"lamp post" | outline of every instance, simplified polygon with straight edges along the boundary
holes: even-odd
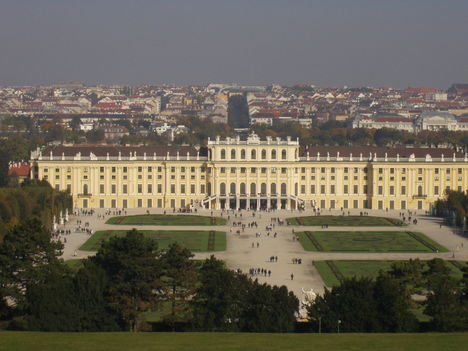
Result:
[[[341,321],[342,320],[338,319],[337,324],[337,329],[338,335],[340,332],[340,327]]]

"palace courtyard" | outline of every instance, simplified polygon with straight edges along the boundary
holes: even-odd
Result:
[[[259,211],[244,211],[199,210],[195,215],[206,216],[205,225],[193,224],[187,224],[188,216],[177,225],[172,225],[165,223],[154,224],[148,223],[149,217],[140,217],[141,221],[134,221],[133,215],[144,215],[147,209],[126,209],[125,218],[132,218],[133,224],[127,224],[123,220],[118,224],[108,224],[109,218],[116,215],[106,216],[104,210],[97,209],[93,216],[70,216],[68,223],[58,228],[71,230],[72,234],[60,237],[62,241],[66,240],[63,256],[65,260],[80,259],[96,253],[79,249],[96,250],[99,246],[99,241],[110,235],[120,235],[133,228],[143,231],[147,231],[147,235],[159,236],[158,244],[162,249],[174,240],[194,250],[195,259],[204,259],[214,255],[218,258],[224,260],[229,268],[248,273],[250,268],[262,268],[271,271],[271,276],[255,276],[259,281],[274,285],[285,285],[301,299],[303,289],[312,289],[321,294],[325,285],[331,286],[331,280],[322,278],[321,274],[327,274],[324,269],[316,269],[324,265],[326,261],[389,261],[415,259],[428,260],[434,258],[441,258],[447,260],[468,261],[468,240],[453,231],[454,229],[441,224],[441,219],[427,216],[421,211],[411,216],[417,220],[417,224],[409,223],[401,228],[390,224],[399,222],[399,211],[367,210],[369,217],[362,216],[361,223],[380,223],[373,226],[342,225],[338,219],[349,220],[347,215],[342,217],[342,212],[337,210],[325,211],[322,215],[338,216],[330,218],[327,228],[322,228],[320,224],[313,226],[285,224],[287,219],[314,215],[309,210],[304,212],[281,210],[271,212]],[[352,232],[359,232],[357,239],[347,242],[359,246],[359,250],[343,250],[339,253],[334,250],[306,251],[300,241],[304,242],[303,232],[319,233],[322,237],[322,244],[334,236],[333,245],[344,245],[343,238]],[[77,220],[81,220],[82,224],[87,222],[94,233],[92,237],[84,232],[76,232]],[[391,245],[397,245],[391,240],[380,240],[388,235],[387,232],[398,233],[397,250],[392,250]],[[207,238],[199,233],[209,233],[214,230],[216,234],[214,244],[209,247]],[[149,209],[151,215],[162,215],[165,211],[161,209]],[[222,225],[212,226],[211,216],[220,218]],[[393,218],[386,227],[381,224],[386,218]],[[358,209],[349,214],[361,217]],[[300,259],[302,264],[293,263],[295,259]],[[257,227],[247,225],[253,222],[257,223]],[[199,237],[190,235],[197,231]],[[412,233],[421,240],[407,234]],[[226,233],[224,243],[222,233]],[[269,259],[277,256],[277,261]],[[271,231],[265,228],[271,225]],[[372,217],[380,217],[384,219],[376,219]],[[379,247],[374,249],[378,241]],[[346,271],[346,276],[352,274]]]

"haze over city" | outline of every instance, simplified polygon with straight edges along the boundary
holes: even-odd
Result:
[[[0,85],[46,84],[75,80],[91,84],[206,84],[212,82],[234,82],[242,84],[284,84],[305,83],[329,86],[386,86],[400,88],[411,86],[429,86],[446,90],[453,82],[465,82],[468,77],[468,47],[466,43],[468,2],[462,0],[434,1],[373,1],[367,0],[345,1],[244,1],[156,1],[86,0],[77,2],[50,0],[3,0],[0,4]]]

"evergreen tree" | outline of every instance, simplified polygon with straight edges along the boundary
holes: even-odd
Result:
[[[155,309],[156,304],[161,286],[161,269],[156,241],[144,237],[143,234],[134,229],[122,237],[114,237],[103,243],[96,255],[91,260],[105,271],[109,281],[107,292],[107,297],[110,305],[129,326],[131,331],[136,331],[143,312]]]
[[[25,293],[28,287],[32,286],[37,282],[44,281],[44,277],[60,263],[58,258],[61,254],[63,246],[60,242],[52,241],[49,231],[36,219],[32,219],[24,222],[8,231],[0,245],[0,289],[2,297],[9,297],[15,304],[18,309],[24,308],[25,298]]]
[[[452,277],[439,274],[431,278],[429,286],[430,290],[426,304],[425,314],[431,317],[431,325],[433,330],[447,332],[468,330],[468,305],[461,289],[459,282]]]
[[[237,331],[240,310],[244,305],[242,301],[245,291],[239,291],[240,281],[236,280],[235,273],[225,268],[224,263],[213,256],[203,262],[199,271],[199,283],[195,294],[191,302],[193,313],[192,321],[194,329],[205,331]]]
[[[175,243],[170,245],[167,251],[162,255],[161,260],[163,272],[162,287],[162,300],[170,304],[170,309],[169,313],[163,316],[163,320],[171,325],[172,330],[175,331],[175,325],[177,321],[185,321],[189,319],[190,309],[189,301],[195,291],[197,280],[197,271],[194,260],[190,259],[194,256],[188,249],[181,247],[179,244]]]

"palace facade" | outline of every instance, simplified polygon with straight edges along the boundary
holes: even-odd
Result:
[[[301,147],[298,140],[273,138],[262,140],[253,133],[245,140],[234,138],[208,140],[207,148],[197,149],[191,146],[120,146],[96,145],[50,146],[31,154],[32,178],[47,180],[56,190],[68,190],[73,197],[74,206],[78,208],[177,208],[200,207],[218,209],[300,208],[341,209],[410,209],[429,210],[436,200],[443,197],[447,190],[467,191],[468,187],[468,158],[466,154],[447,149],[434,148],[330,147],[323,146]]]

